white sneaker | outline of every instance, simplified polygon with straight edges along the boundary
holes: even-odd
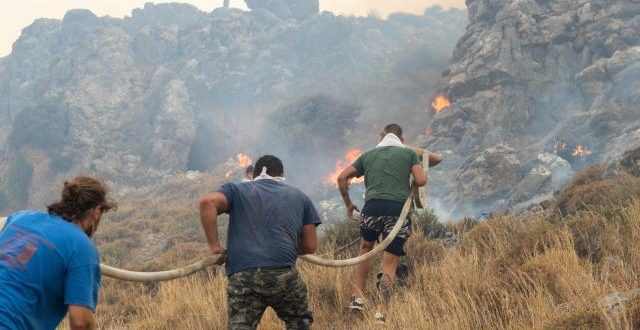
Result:
[[[375,323],[378,324],[385,324],[385,318],[384,314],[380,313],[381,312],[376,312],[375,316],[374,314]]]
[[[354,296],[351,302],[348,307],[349,308],[353,310],[357,310],[361,311],[364,310],[364,303],[365,303],[363,298],[357,297]]]

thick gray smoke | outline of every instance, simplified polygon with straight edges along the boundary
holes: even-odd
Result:
[[[410,140],[422,132],[426,123],[426,114],[442,70],[446,67],[456,40],[463,32],[467,18],[464,10],[429,8],[422,16],[395,14],[384,20],[373,17],[346,17],[317,12],[317,6],[280,0],[277,8],[264,5],[249,12],[223,7],[207,13],[185,4],[146,5],[125,19],[101,18],[86,10],[69,11],[62,21],[41,19],[24,29],[11,54],[0,62],[0,210],[43,204],[52,194],[46,188],[53,179],[80,172],[100,174],[121,187],[146,185],[173,173],[195,170],[224,174],[229,159],[242,152],[254,158],[264,153],[280,154],[286,161],[289,176],[297,183],[306,182],[319,188],[347,149],[372,147],[382,125],[393,121],[405,126]]]

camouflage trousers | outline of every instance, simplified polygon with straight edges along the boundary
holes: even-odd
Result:
[[[278,269],[268,268],[259,268],[242,271],[232,274],[229,278],[229,283],[227,288],[228,300],[228,329],[238,330],[251,329],[256,329],[267,306],[273,308],[280,319],[285,322],[287,329],[309,329],[313,321],[313,316],[308,303],[307,287],[295,267]]]

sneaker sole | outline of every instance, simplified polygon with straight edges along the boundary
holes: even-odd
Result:
[[[364,309],[364,307],[358,306],[348,306],[348,308],[352,310],[363,311]]]

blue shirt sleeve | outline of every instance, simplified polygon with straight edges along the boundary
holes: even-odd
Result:
[[[227,183],[223,185],[218,189],[218,192],[222,193],[226,197],[228,205],[228,210],[232,210],[233,199],[233,195],[234,187],[233,183]]]
[[[304,217],[303,221],[303,225],[315,224],[317,226],[321,224],[320,216],[319,215],[315,207],[312,202],[309,198],[305,196]]]
[[[97,250],[93,244],[89,242],[90,246],[79,246],[70,260],[65,276],[65,297],[64,299],[65,305],[77,305],[89,308],[94,312],[96,311],[101,275],[99,265],[99,259]]]

